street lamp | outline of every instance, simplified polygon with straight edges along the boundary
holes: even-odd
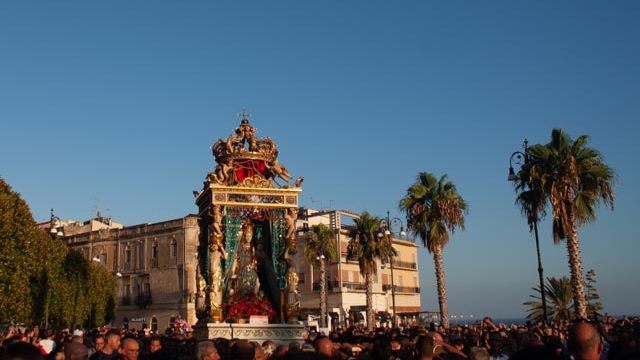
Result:
[[[515,164],[520,166],[519,172],[522,171],[522,168],[530,165],[530,157],[528,149],[528,141],[525,139],[523,143],[524,152],[516,151],[511,154],[509,162],[509,166],[508,181],[514,182],[518,180],[519,176],[514,171],[513,165]],[[546,325],[548,317],[547,316],[547,310],[544,283],[543,269],[541,261],[537,221],[538,223],[537,213],[533,218],[533,226],[535,237],[537,258],[538,266],[539,282],[543,312],[544,319],[543,322]],[[527,183],[530,191],[531,191],[531,184]]]
[[[386,236],[393,249],[392,230],[392,225],[395,223],[400,225],[400,230],[399,235],[402,237],[406,236],[403,225],[402,221],[399,217],[390,218],[390,213],[388,210],[386,218],[382,220],[382,227],[384,228],[384,232],[380,231],[378,234],[379,239]],[[392,304],[392,324],[395,329],[397,327],[396,308],[395,297],[394,274],[393,255],[389,256],[389,261],[391,276],[391,282]]]
[[[51,212],[50,223],[50,233],[53,238],[57,236],[64,236],[61,219],[58,217],[54,215],[54,210],[52,207],[50,211]]]
[[[48,329],[49,325],[49,307],[51,295],[50,283],[49,268],[49,260],[48,251],[45,254],[46,267],[45,265],[46,277],[46,300],[44,305],[45,329]],[[54,210],[55,209],[51,208],[50,213],[50,223],[49,232],[53,240],[54,240],[58,237],[64,236],[61,219],[54,214]]]

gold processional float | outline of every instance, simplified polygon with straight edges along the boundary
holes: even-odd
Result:
[[[213,172],[208,173],[202,190],[194,194],[199,211],[200,223],[197,276],[196,312],[198,319],[196,334],[199,338],[228,337],[239,337],[256,339],[273,337],[290,340],[298,339],[301,335],[302,327],[298,324],[300,305],[298,286],[298,276],[294,262],[297,249],[296,236],[296,220],[298,216],[298,199],[303,178],[299,177],[294,181],[287,168],[278,161],[278,151],[276,143],[268,137],[261,139],[256,136],[256,130],[248,121],[247,116],[243,111],[241,123],[226,140],[220,139],[212,145],[212,152],[217,164]],[[261,315],[262,325],[240,325],[257,312]]]

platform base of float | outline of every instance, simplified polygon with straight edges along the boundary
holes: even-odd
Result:
[[[198,324],[193,327],[195,336],[199,340],[222,338],[230,339],[235,338],[258,342],[260,344],[266,340],[272,340],[278,343],[287,343],[295,341],[299,342],[303,341],[304,325],[282,324],[266,324],[262,325],[252,324],[222,323],[207,323],[205,324]]]

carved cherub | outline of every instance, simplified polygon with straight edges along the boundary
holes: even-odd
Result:
[[[292,177],[289,173],[285,166],[280,164],[276,158],[271,164],[268,164],[269,169],[274,175],[279,177],[288,182]]]
[[[297,251],[297,246],[295,234],[296,229],[295,225],[298,215],[298,208],[290,208],[286,210],[285,218],[284,216],[286,231],[285,239],[286,241],[286,247],[285,258],[289,254],[295,254]]]
[[[210,174],[210,179],[215,183],[223,185],[227,183],[230,179],[231,171],[232,173],[233,167],[231,161],[227,159],[227,161],[219,163],[218,164],[214,172]]]

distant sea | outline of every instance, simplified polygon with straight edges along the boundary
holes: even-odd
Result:
[[[498,324],[503,323],[507,325],[512,324],[525,324],[528,320],[525,318],[492,318],[494,324]],[[460,325],[480,323],[482,320],[482,318],[478,319],[450,319],[450,324]]]

